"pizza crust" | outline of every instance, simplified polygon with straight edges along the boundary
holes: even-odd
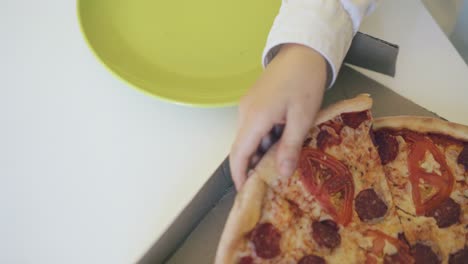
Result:
[[[398,130],[406,129],[423,133],[435,133],[444,135],[449,136],[462,141],[468,142],[468,126],[463,125],[442,120],[437,118],[414,116],[397,116],[393,117],[387,117],[375,119],[373,124],[374,130],[385,128],[393,129]]]
[[[236,196],[236,198],[225,225],[224,230],[221,236],[215,259],[215,264],[228,264],[233,263],[236,259],[236,251],[244,236],[254,228],[261,216],[262,203],[268,187],[258,176],[255,172],[247,180],[244,186]]]
[[[364,111],[371,109],[372,105],[372,100],[369,94],[361,94],[356,97],[338,102],[324,109],[319,112],[316,118],[315,124],[317,125],[326,122],[343,113],[356,112]]]
[[[256,166],[254,170],[259,177],[260,178],[268,184],[273,183],[277,178],[281,177],[281,175],[277,168],[276,164],[276,160],[275,157],[277,156],[278,148],[278,144],[275,144],[265,153],[261,160]]]

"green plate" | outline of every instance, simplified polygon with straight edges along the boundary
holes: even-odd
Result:
[[[78,0],[78,15],[83,33],[89,45],[99,59],[113,72],[131,85],[147,93],[169,101],[190,105],[208,107],[234,105],[261,73],[261,54],[270,28],[279,9],[280,0]]]

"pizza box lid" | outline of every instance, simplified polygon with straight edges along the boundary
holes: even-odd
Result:
[[[213,263],[218,242],[236,193],[231,178],[227,157],[195,196],[163,234],[152,246],[140,260],[139,263]],[[350,98],[362,93],[367,93],[371,95],[374,101],[372,109],[374,117],[408,114],[433,117],[437,115],[408,100],[382,85],[372,80],[350,67],[343,66],[333,87],[326,92],[323,103],[323,107],[338,101]],[[359,32],[354,38],[348,53],[345,59],[345,63],[372,70],[390,76],[394,76],[398,51],[398,46]]]

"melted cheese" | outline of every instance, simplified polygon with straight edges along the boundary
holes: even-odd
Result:
[[[463,182],[468,183],[468,177],[465,177],[465,169],[463,165],[457,163],[458,156],[461,150],[460,147],[456,146],[448,146],[445,152],[446,162],[447,160],[447,165],[451,168],[456,181],[460,181]]]
[[[459,204],[463,204],[467,202],[468,196],[468,189],[467,189],[463,191],[463,193],[459,190],[453,191],[451,195],[450,196],[453,200]]]
[[[392,255],[397,253],[398,251],[396,247],[391,243],[386,240],[385,241],[385,245],[383,250],[384,254],[388,255]]]
[[[289,209],[290,206],[288,202],[275,194],[270,188],[265,195],[263,205],[261,218],[260,222],[269,222],[276,226],[280,230],[284,230],[290,223],[291,225],[291,220],[293,216],[293,212]]]
[[[364,251],[359,249],[359,245],[356,244],[356,240],[352,238],[358,233],[351,231],[347,230],[343,230],[340,232],[342,240],[340,246],[334,249],[333,253],[325,257],[328,264],[329,263],[364,263],[365,258]]]
[[[396,139],[399,147],[397,156],[395,160],[385,165],[385,169],[391,190],[392,194],[392,198],[395,203],[403,210],[412,214],[415,214],[415,209],[414,204],[412,198],[412,188],[411,184],[409,180],[409,175],[408,166],[403,164],[408,164],[408,146],[405,141],[401,136],[397,136]]]
[[[363,248],[364,249],[368,250],[372,248],[373,244],[373,242],[374,238],[365,236],[362,236],[358,241],[359,246]]]
[[[419,181],[418,187],[419,187],[421,198],[424,201],[426,201],[433,197],[437,192],[437,189],[432,186],[424,181],[424,179],[420,178]]]
[[[425,155],[424,160],[420,165],[420,167],[424,169],[427,173],[435,173],[440,176],[441,174],[440,168],[440,164],[437,162],[435,160],[431,152],[427,151],[426,151]]]

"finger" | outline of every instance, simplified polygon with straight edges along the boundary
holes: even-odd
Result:
[[[258,163],[261,159],[262,155],[257,152],[257,153],[253,155],[250,159],[249,165],[248,167],[248,171],[250,168],[254,168]]]
[[[258,148],[257,149],[256,153],[252,156],[251,155],[249,169],[255,167],[259,162],[265,153],[280,139],[282,131],[283,131],[284,125],[280,124],[276,124],[267,135],[263,137]]]
[[[267,121],[269,119],[249,119],[245,125],[242,125],[232,147],[229,159],[232,177],[237,190],[241,188],[246,179],[246,174],[251,157],[256,151],[262,139],[270,130],[272,126],[271,122]]]
[[[313,122],[313,119],[298,107],[290,109],[287,114],[287,122],[279,144],[279,148],[277,156],[277,166],[279,171],[283,177],[289,177],[295,170],[300,152],[305,138]]]

